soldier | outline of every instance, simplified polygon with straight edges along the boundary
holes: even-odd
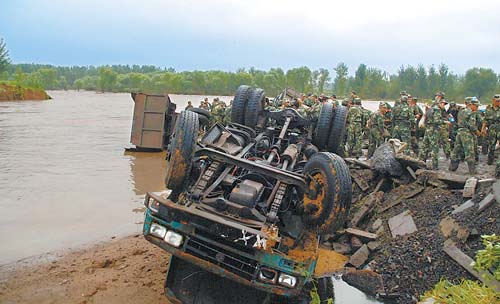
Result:
[[[384,116],[384,122],[385,128],[389,134],[389,137],[391,137],[392,131],[392,109],[391,105],[388,103],[386,103],[386,110]]]
[[[387,110],[387,103],[381,102],[379,105],[379,110],[371,114],[370,118],[367,123],[366,126],[368,133],[369,144],[368,149],[368,159],[372,156],[376,148],[380,146],[384,141],[384,137],[389,135],[385,127],[384,120],[384,115]]]
[[[488,151],[488,159],[487,161],[488,165],[492,165],[494,161],[494,157],[495,147],[498,140],[500,140],[500,94],[493,96],[492,105],[487,107],[485,115],[485,120],[482,125],[482,133],[485,135],[487,127]]]
[[[362,143],[363,121],[363,113],[360,106],[361,104],[361,98],[354,98],[353,105],[349,108],[347,116],[347,151],[349,155],[356,158],[362,156]]]
[[[231,99],[229,104],[230,105],[226,107],[225,110],[223,123],[227,125],[231,120],[231,114],[232,110],[233,100]]]
[[[412,111],[408,106],[408,97],[405,95],[403,95],[400,100],[400,101],[396,103],[392,111],[393,117],[393,130],[392,137],[398,139],[403,142],[407,144],[404,152],[406,155],[410,155],[411,134],[411,130],[415,122],[415,118]]]
[[[439,131],[439,144],[443,146],[443,151],[447,159],[449,159],[451,154],[451,148],[449,138],[449,133],[450,127],[449,116],[445,108],[448,103],[444,100],[445,93],[441,91],[435,94],[435,100],[433,104],[437,104],[439,106],[439,110],[443,120],[447,123],[442,125]]]
[[[419,138],[418,125],[423,115],[423,111],[417,104],[417,100],[419,99],[408,94],[408,100],[409,106],[411,109],[415,118],[415,123],[411,131],[411,147],[413,151],[417,156],[419,152],[419,147],[418,142]]]
[[[463,110],[459,111],[457,125],[458,123],[458,130],[454,149],[451,158],[449,169],[451,171],[456,171],[462,158],[467,162],[469,173],[472,174],[476,174],[475,165],[475,160],[474,155],[475,153],[473,139],[474,135],[479,133],[477,126],[475,111],[476,112],[479,105],[479,100],[473,97],[470,101],[469,107]]]
[[[209,111],[210,111],[210,105],[208,101],[208,98],[205,98],[204,101],[201,101],[200,104],[199,108],[202,109]]]
[[[189,100],[188,99],[188,103],[186,107],[185,106],[185,110],[187,110],[193,108],[192,102]]]
[[[438,157],[440,145],[439,136],[440,138],[440,131],[442,127],[445,123],[442,118],[440,106],[434,103],[430,108],[426,110],[426,127],[423,140],[422,145],[419,156],[419,158],[425,162],[427,159],[429,152],[431,152],[432,166],[434,170],[438,169]],[[442,100],[441,103],[445,103]]]
[[[214,102],[212,106],[211,115],[211,124],[217,123],[221,123],[225,120],[224,119],[226,108],[225,103],[217,99],[216,101],[214,98]]]

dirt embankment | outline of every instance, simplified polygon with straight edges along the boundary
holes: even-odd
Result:
[[[27,88],[16,85],[0,84],[0,101],[6,101],[29,100],[44,100],[51,99],[49,95],[42,89]]]
[[[55,304],[62,303],[105,303],[110,304],[117,303],[169,303],[164,296],[163,285],[169,259],[168,254],[147,242],[140,234],[120,239],[114,239],[109,242],[78,251],[63,254],[61,259],[34,265],[32,261],[20,262],[12,266],[0,266],[0,303],[35,303],[39,304],[48,303]]]

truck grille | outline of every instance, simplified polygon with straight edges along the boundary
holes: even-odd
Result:
[[[211,262],[233,273],[250,281],[250,280],[254,279],[257,273],[258,265],[257,261],[243,256],[238,255],[201,240],[193,238],[189,238],[185,246],[185,251],[190,254]]]

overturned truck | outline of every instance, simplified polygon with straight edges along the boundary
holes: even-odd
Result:
[[[265,109],[265,91],[242,85],[238,89],[234,98],[230,124],[215,124],[200,136],[200,115],[192,111],[184,111],[179,114],[169,141],[167,157],[166,185],[170,192],[148,193],[145,199],[146,212],[143,232],[147,240],[171,253],[171,260],[165,283],[165,294],[173,303],[309,303],[312,290],[317,290],[320,299],[326,301],[333,297],[332,273],[342,268],[346,262],[346,257],[318,247],[322,235],[331,234],[343,227],[348,215],[352,193],[351,180],[348,168],[341,157],[331,152],[339,149],[345,126],[346,108],[328,103],[323,104],[318,118],[304,117],[292,107],[270,112]]]

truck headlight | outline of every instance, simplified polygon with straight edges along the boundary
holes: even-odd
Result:
[[[156,223],[152,223],[150,229],[150,234],[159,238],[163,239],[165,236],[167,232],[167,228]]]
[[[294,288],[297,282],[297,281],[296,277],[290,275],[285,273],[281,273],[279,276],[278,281],[279,284],[285,286],[285,287]]]
[[[167,243],[175,247],[179,247],[181,244],[183,239],[182,235],[179,234],[173,231],[169,230],[170,231],[167,231],[165,236],[164,239]]]
[[[259,273],[259,280],[263,282],[275,284],[276,282],[277,276],[277,272],[274,270],[267,268],[262,268]]]

